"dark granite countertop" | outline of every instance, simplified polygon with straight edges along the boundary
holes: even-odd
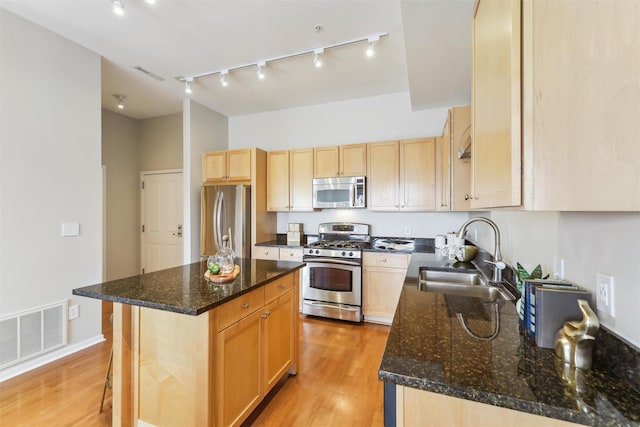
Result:
[[[74,289],[72,293],[76,295],[191,315],[198,315],[226,302],[301,268],[306,264],[300,262],[247,259],[236,259],[236,264],[240,265],[240,273],[234,281],[223,285],[208,282],[203,275],[207,271],[206,260],[182,266]]]
[[[564,372],[564,366],[551,349],[539,348],[521,336],[515,304],[507,301],[498,304],[500,323],[499,333],[494,340],[479,340],[466,333],[456,316],[457,311],[463,313],[470,330],[478,336],[490,336],[496,326],[494,305],[476,298],[448,295],[417,290],[417,276],[420,265],[435,269],[475,268],[470,264],[452,263],[448,260],[429,253],[414,253],[390,332],[379,371],[379,379],[385,382],[424,390],[586,425],[607,426],[640,426],[640,393],[627,382],[617,378],[601,367],[617,362],[615,352],[607,352],[610,361],[594,361],[594,368],[577,377],[574,372]]]

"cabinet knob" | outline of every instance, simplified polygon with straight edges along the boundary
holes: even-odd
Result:
[[[284,284],[280,284],[279,287],[281,289],[285,289],[286,287],[286,285]],[[292,255],[291,253],[290,255]]]
[[[464,199],[467,200],[473,199],[473,197],[471,195],[467,194],[465,194]]]
[[[382,261],[381,262],[385,263],[388,261],[386,260],[388,259],[384,258],[380,260]]]
[[[249,308],[249,304],[248,303],[244,303],[242,306],[242,308],[247,309]]]

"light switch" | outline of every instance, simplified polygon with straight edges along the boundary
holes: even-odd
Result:
[[[64,237],[74,236],[78,236],[79,234],[79,223],[75,222],[71,222],[67,223],[62,223],[61,228],[61,235]]]

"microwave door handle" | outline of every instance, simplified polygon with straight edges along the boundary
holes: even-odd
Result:
[[[352,185],[351,203],[351,207],[355,207],[356,199],[356,185]]]

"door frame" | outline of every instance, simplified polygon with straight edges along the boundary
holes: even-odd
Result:
[[[144,204],[143,183],[146,176],[151,175],[172,174],[176,174],[178,173],[183,174],[183,180],[184,178],[183,169],[168,169],[164,170],[158,170],[140,171],[140,178],[138,186],[139,190],[140,210],[140,220],[139,224],[140,242],[140,272],[144,274],[145,260],[144,256],[145,234],[142,230],[142,226],[144,221],[145,208]],[[183,187],[182,203],[183,205],[185,196]],[[185,220],[183,211],[183,236],[184,234],[184,224]],[[182,252],[184,252],[184,238],[182,241]]]

